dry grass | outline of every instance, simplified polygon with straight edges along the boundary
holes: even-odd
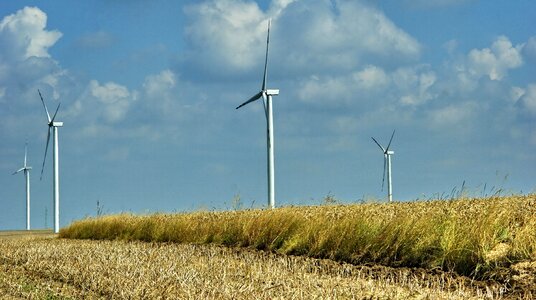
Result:
[[[7,299],[23,298],[28,299],[500,299],[505,288],[496,283],[487,283],[472,281],[466,278],[440,272],[430,272],[419,269],[356,266],[332,261],[295,256],[281,255],[270,252],[249,250],[244,248],[230,248],[212,245],[195,245],[189,244],[75,240],[35,238],[0,240],[0,293]]]
[[[65,238],[127,240],[205,244],[209,243],[230,246],[239,246],[272,251],[278,253],[330,259],[355,264],[379,264],[395,267],[416,267],[449,271],[479,279],[492,279],[510,281],[514,273],[510,273],[512,264],[536,261],[536,195],[529,196],[499,197],[480,199],[464,199],[449,201],[431,201],[385,204],[365,204],[306,207],[288,207],[271,210],[252,210],[221,212],[201,212],[185,214],[158,214],[143,216],[124,214],[81,220],[60,231],[60,236]]]

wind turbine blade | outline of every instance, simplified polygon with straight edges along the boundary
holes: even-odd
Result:
[[[383,171],[382,184],[382,191],[383,191],[385,179],[386,171],[386,162],[387,158],[388,157],[384,156],[384,167]]]
[[[45,103],[39,89],[38,90],[39,95],[41,99],[41,100],[46,112],[48,121],[49,123],[51,122],[51,118],[50,117],[49,112]]]
[[[384,152],[385,154],[386,151],[379,143],[374,137],[372,137],[373,141],[379,146],[383,153]]]
[[[22,168],[18,170],[15,172],[11,174],[14,175],[26,169],[24,168]]]
[[[40,178],[41,181],[42,179],[43,173],[46,160],[47,153],[50,139],[50,133],[51,127],[49,127],[47,137],[47,141],[44,156],[42,167]]]
[[[25,151],[24,164],[24,168],[26,168],[27,164],[27,147],[28,143],[26,141],[25,147]]]
[[[61,101],[58,105],[53,117],[51,121],[49,122],[53,122],[54,121],[60,107],[61,103]]]
[[[267,41],[266,50],[265,63],[263,80],[262,87],[262,91],[266,90],[267,76],[267,65],[268,61],[269,45],[269,39],[270,33],[271,19],[269,19],[268,26]]]
[[[268,119],[268,112],[267,101],[267,97],[266,93],[262,93],[263,105],[265,113],[266,118]]]
[[[394,129],[388,145],[385,151],[386,152],[388,151],[394,136],[395,132],[395,131]]]
[[[235,108],[238,109],[250,103],[259,99],[263,95],[263,91],[261,91],[255,95],[248,100],[237,107]]]

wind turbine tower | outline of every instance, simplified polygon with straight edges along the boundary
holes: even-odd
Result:
[[[268,206],[273,209],[275,206],[275,175],[274,152],[274,138],[273,119],[272,96],[276,96],[279,95],[279,89],[266,89],[267,79],[267,69],[268,59],[269,43],[271,20],[268,20],[268,29],[266,47],[266,54],[265,59],[264,74],[261,89],[258,93],[253,96],[248,100],[235,108],[238,109],[261,98],[263,99],[265,114],[267,122],[267,166],[268,188]]]
[[[30,170],[33,168],[27,165],[27,147],[28,143],[26,141],[25,150],[24,163],[23,167],[18,170],[12,174],[14,175],[20,172],[24,172],[26,183],[26,230],[30,230]]]
[[[392,202],[392,185],[391,164],[391,155],[394,155],[394,151],[390,150],[389,149],[395,133],[394,129],[393,132],[389,142],[387,148],[384,148],[373,136],[372,138],[375,143],[379,146],[382,151],[384,155],[384,167],[382,183],[382,190],[383,190],[386,172],[387,172],[388,182],[388,198],[389,202]]]
[[[54,219],[54,233],[59,233],[59,203],[60,199],[59,180],[59,155],[58,132],[58,127],[63,127],[63,122],[54,121],[57,115],[61,102],[58,106],[52,118],[50,118],[49,112],[41,94],[38,89],[38,92],[45,110],[47,116],[48,124],[48,130],[47,139],[40,180],[42,177],[46,159],[50,137],[51,129],[53,132],[53,197]]]

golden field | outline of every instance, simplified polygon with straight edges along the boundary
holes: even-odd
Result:
[[[25,298],[49,299],[56,294],[76,298],[151,299],[217,298],[253,299],[533,299],[536,294],[536,195],[522,196],[383,204],[328,205],[309,207],[287,207],[270,210],[251,210],[144,215],[120,214],[80,220],[61,230],[58,238],[40,237],[17,239],[0,239],[0,292]]]
[[[379,204],[330,205],[306,207],[287,207],[270,210],[249,210],[218,212],[205,212],[174,214],[157,214],[142,216],[126,214],[90,218],[75,222],[59,232],[62,238],[109,240],[211,244],[246,247],[279,253],[329,259],[356,264],[372,263],[395,267],[420,267],[428,269],[438,269],[483,279],[494,277],[505,268],[514,263],[536,260],[536,195],[531,196],[499,197],[480,199],[463,199],[448,201],[424,201],[403,203]]]
[[[112,241],[71,240],[66,239],[34,237],[35,238],[0,240],[0,293],[4,299],[500,299],[504,297],[505,286],[499,283],[474,281],[456,275],[439,272],[429,272],[422,269],[392,268],[377,266],[360,266],[298,256],[281,255],[269,252],[209,245]]]

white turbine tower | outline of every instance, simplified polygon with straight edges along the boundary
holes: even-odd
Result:
[[[30,170],[33,168],[27,165],[27,147],[28,143],[26,141],[25,150],[24,163],[23,167],[18,170],[12,174],[14,175],[20,172],[24,172],[26,183],[26,230],[30,230]]]
[[[391,166],[391,157],[394,153],[394,151],[389,150],[392,141],[395,133],[394,129],[393,132],[389,142],[387,148],[382,147],[380,144],[377,140],[372,137],[373,141],[379,146],[382,151],[384,155],[384,167],[382,183],[382,190],[383,190],[385,178],[385,174],[387,171],[388,183],[388,198],[389,202],[392,202],[392,187]]]
[[[268,163],[267,166],[268,188],[268,206],[273,209],[275,206],[275,190],[274,157],[274,137],[273,120],[272,97],[280,94],[278,89],[266,89],[267,77],[267,71],[268,55],[270,31],[271,19],[268,22],[268,29],[266,47],[266,51],[264,71],[262,86],[260,91],[245,102],[236,108],[237,109],[261,98],[262,96],[267,123],[267,159]]]
[[[43,172],[45,164],[50,138],[50,133],[52,129],[53,133],[53,191],[54,223],[54,233],[59,233],[59,202],[60,198],[59,189],[59,156],[58,133],[58,127],[63,127],[63,122],[59,122],[55,121],[56,116],[59,110],[60,104],[58,106],[52,118],[50,117],[47,107],[39,90],[38,92],[45,110],[47,116],[48,124],[48,129],[47,140],[42,168],[41,175],[40,179],[42,179]]]

